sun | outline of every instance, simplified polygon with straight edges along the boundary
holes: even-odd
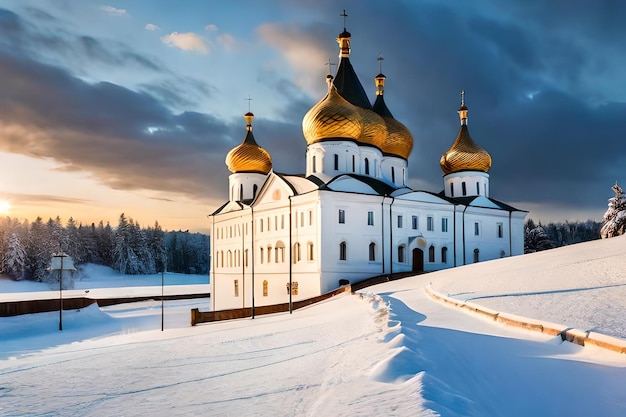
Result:
[[[7,215],[9,212],[11,208],[11,205],[9,201],[5,200],[0,200],[0,214]]]

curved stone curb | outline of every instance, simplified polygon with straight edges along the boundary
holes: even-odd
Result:
[[[592,345],[618,353],[626,354],[626,340],[621,339],[594,332],[586,332],[559,324],[536,320],[511,314],[498,312],[478,305],[471,302],[466,302],[449,297],[434,290],[429,283],[424,289],[428,296],[435,300],[444,304],[448,304],[460,309],[493,319],[495,321],[511,326],[539,332],[553,336],[560,336],[562,340],[577,344],[581,346]]]

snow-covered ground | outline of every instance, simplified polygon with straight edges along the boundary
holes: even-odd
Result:
[[[577,317],[571,313],[559,314],[568,298],[595,291],[587,288],[608,287],[611,299],[623,312],[626,297],[615,294],[623,289],[623,267],[613,264],[626,256],[625,238],[616,238],[601,242],[591,242],[529,256],[508,259],[386,283],[363,290],[361,295],[343,295],[296,312],[189,327],[189,303],[165,302],[165,332],[160,332],[160,303],[129,304],[100,309],[95,306],[64,314],[64,332],[57,331],[58,312],[0,319],[0,415],[100,416],[105,415],[144,416],[204,415],[263,416],[394,416],[623,416],[626,412],[626,356],[593,347],[579,347],[554,337],[503,326],[432,301],[423,291],[426,285],[459,298],[472,298],[480,304],[504,299],[510,312],[521,313],[527,300],[532,306],[528,315],[585,329],[582,322],[570,324],[566,319],[591,319],[598,330],[617,328],[602,319],[612,307],[600,296],[586,297]],[[555,295],[560,301],[536,302],[543,292]],[[550,278],[549,288],[537,275],[545,272]],[[573,274],[597,277],[582,283]],[[517,278],[516,270],[528,270],[527,278]],[[602,258],[608,262],[590,266]]]

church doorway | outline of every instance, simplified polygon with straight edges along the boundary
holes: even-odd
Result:
[[[415,248],[412,252],[412,271],[415,272],[423,272],[424,270],[424,253],[421,249],[417,248]]]

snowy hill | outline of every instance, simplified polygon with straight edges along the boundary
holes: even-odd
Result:
[[[413,277],[364,289],[362,295],[342,296],[290,313],[188,327],[189,306],[165,304],[166,331],[160,332],[160,309],[155,304],[126,305],[101,310],[93,306],[78,312],[68,312],[67,331],[57,332],[54,313],[0,319],[0,415],[111,415],[142,416],[147,415],[352,416],[356,415],[425,416],[623,416],[626,408],[626,356],[593,347],[581,347],[546,335],[504,326],[449,308],[430,299],[423,290],[428,283],[441,292],[503,310],[583,328],[586,319],[597,329],[620,334],[609,310],[620,309],[616,314],[624,318],[624,251],[626,239],[621,237]]]

